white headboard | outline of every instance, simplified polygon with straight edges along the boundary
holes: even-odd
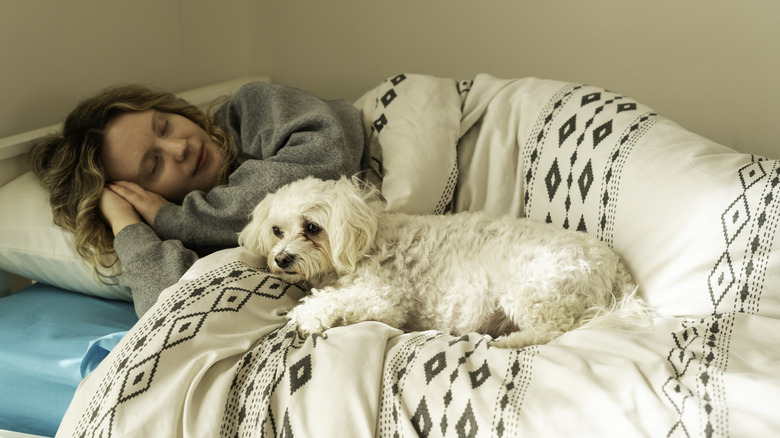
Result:
[[[26,172],[25,157],[26,153],[35,142],[44,137],[56,132],[60,129],[61,124],[49,126],[0,139],[0,187]],[[180,93],[177,94],[188,102],[205,109],[211,102],[220,97],[233,94],[245,83],[253,81],[270,82],[270,78],[263,76],[249,76],[218,83]],[[30,282],[13,275],[0,271],[0,297]],[[2,205],[0,209],[0,214],[12,214],[13,206]]]

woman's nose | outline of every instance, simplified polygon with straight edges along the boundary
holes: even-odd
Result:
[[[187,141],[184,139],[165,139],[163,142],[163,149],[173,160],[178,161],[182,161],[186,158],[188,149],[187,145]]]

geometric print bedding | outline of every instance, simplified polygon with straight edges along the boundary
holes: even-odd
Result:
[[[623,96],[603,90],[572,84],[561,89],[541,112],[528,137],[523,154],[526,189],[524,195],[526,213],[538,215],[545,210],[544,220],[549,223],[556,223],[565,228],[594,233],[602,240],[611,244],[620,179],[627,158],[636,142],[658,120],[658,115]],[[549,153],[544,150],[549,147],[548,136],[550,141],[558,146]],[[542,193],[532,190],[538,184],[543,187]],[[543,163],[548,156],[552,158],[552,164]],[[573,106],[575,111],[565,111]],[[563,123],[557,124],[564,117]]]
[[[489,349],[486,338],[477,334],[456,338],[436,332],[419,333],[396,345],[394,357],[382,372],[387,341],[403,339],[399,331],[380,324],[366,322],[358,327],[337,329],[301,340],[293,325],[285,325],[281,311],[292,306],[303,291],[241,261],[247,252],[233,249],[238,258],[172,289],[114,350],[113,358],[86,379],[57,435],[68,436],[175,436],[183,431],[185,436],[352,436],[393,435],[410,427],[414,435],[428,436],[434,426],[442,435],[479,436],[491,429],[500,436],[516,429],[512,410],[522,398],[522,382],[529,380],[527,361],[535,354],[535,348],[513,351]],[[402,397],[417,388],[417,373],[422,370],[426,386],[443,382],[441,394],[428,393],[408,419]],[[495,407],[490,406],[462,396],[486,391],[495,401]],[[426,347],[444,339],[448,346],[422,362]],[[341,363],[352,364],[340,373],[332,367]],[[344,349],[356,344],[351,359]],[[354,378],[361,366],[370,371]],[[354,411],[343,412],[344,406],[354,405]],[[342,418],[355,416],[348,425]],[[93,394],[79,401],[79,395]]]
[[[205,258],[194,278],[165,291],[160,301],[82,383],[58,432],[58,436],[120,437],[129,436],[204,436],[213,437],[286,436],[290,437],[397,436],[579,436],[728,436],[736,430],[758,434],[778,426],[772,406],[780,394],[780,379],[755,385],[757,375],[769,375],[778,352],[758,361],[752,352],[770,349],[774,339],[744,337],[751,331],[766,333],[780,329],[776,319],[748,320],[745,314],[731,315],[737,349],[710,365],[708,357],[723,346],[710,340],[713,325],[723,319],[687,320],[660,317],[652,330],[633,332],[609,330],[575,331],[550,344],[515,350],[491,348],[485,336],[473,333],[459,338],[432,331],[404,334],[381,323],[366,322],[302,339],[281,315],[300,298],[301,291],[250,265],[254,260],[245,250],[225,250],[216,264]],[[754,403],[759,410],[745,415],[738,408]],[[723,390],[736,381],[745,391]],[[728,374],[725,365],[748,373]]]
[[[95,390],[99,397],[92,398],[85,406],[70,436],[119,436],[149,433],[145,436],[174,436],[173,432],[178,426],[157,424],[147,421],[141,424],[129,424],[130,428],[121,421],[125,416],[132,417],[138,406],[161,415],[161,422],[173,414],[175,420],[187,408],[186,404],[175,406],[172,401],[204,396],[199,402],[207,402],[210,397],[209,390],[200,380],[212,383],[206,376],[219,361],[218,356],[225,347],[232,349],[245,347],[252,336],[261,337],[272,329],[261,323],[268,315],[243,311],[248,308],[264,310],[250,304],[259,300],[288,302],[302,293],[297,286],[291,285],[243,263],[234,262],[228,264],[176,289],[173,295],[161,300],[149,317],[144,317],[114,350],[118,353]],[[253,317],[257,319],[260,330],[246,330],[245,337],[240,333],[223,333],[219,340],[222,347],[211,345],[210,336],[221,331],[215,326],[229,322],[241,326],[242,321]],[[193,372],[192,382],[188,382],[188,370]],[[183,383],[181,388],[175,387],[178,382]],[[65,422],[58,433],[63,433]]]
[[[661,312],[652,328],[637,331],[577,330],[546,344],[513,351],[491,347],[486,336],[473,333],[458,338],[435,331],[406,333],[372,321],[301,339],[283,315],[305,292],[256,268],[256,257],[237,247],[199,260],[183,281],[169,289],[100,366],[81,385],[57,436],[616,436],[771,436],[779,434],[780,363],[780,270],[777,253],[780,171],[776,162],[734,152],[687,131],[630,98],[596,87],[536,79],[502,80],[483,74],[468,82],[404,74],[384,83],[364,99],[372,109],[394,111],[381,130],[385,134],[402,125],[406,141],[414,141],[413,125],[425,131],[419,138],[435,138],[428,156],[452,140],[452,111],[462,112],[457,158],[458,186],[453,207],[512,205],[512,212],[597,235],[624,257],[647,300]],[[427,192],[425,201],[408,200],[429,209],[450,195],[446,183],[453,174],[450,154],[435,178],[441,193]],[[448,116],[426,121],[419,94],[426,89],[446,97],[428,96]],[[378,156],[386,176],[410,153],[383,148]],[[403,173],[414,174],[433,164],[408,161]],[[390,106],[376,104],[389,88],[397,92]],[[413,120],[402,120],[408,104],[415,107]],[[394,186],[390,193],[404,193],[408,188]]]
[[[663,387],[664,396],[674,408],[678,419],[668,436],[686,436],[698,429],[706,436],[728,436],[727,387],[724,378],[734,337],[735,318],[740,313],[780,317],[777,303],[780,274],[777,246],[777,229],[780,216],[780,169],[777,162],[731,151],[682,129],[636,101],[606,90],[569,83],[561,87],[539,114],[523,148],[526,216],[595,234],[623,255],[651,304],[666,314],[703,316],[696,324],[686,320],[679,331],[671,333],[672,347],[666,357],[673,372]],[[678,288],[671,280],[656,286],[647,276],[677,278]],[[679,242],[665,248],[664,242],[657,239],[665,234]],[[674,225],[670,233],[657,233],[663,221]],[[668,201],[674,202],[675,214],[663,214]],[[658,268],[647,274],[643,268],[654,262]],[[618,227],[630,228],[629,233],[614,234]],[[666,303],[656,296],[671,297]]]
[[[520,350],[502,351],[488,348],[488,338],[475,334],[466,335],[456,338],[437,332],[424,332],[410,337],[390,351],[391,361],[386,364],[382,385],[382,402],[377,428],[380,436],[516,436],[518,429],[517,408],[521,405],[531,377],[533,359],[539,348],[535,346]],[[438,385],[430,384],[434,379],[438,380]],[[404,418],[404,412],[412,417]]]
[[[780,317],[777,285],[780,280],[780,261],[777,254],[780,213],[780,168],[777,161],[735,152],[689,132],[630,98],[600,88],[575,84],[562,84],[523,131],[525,138],[518,142],[522,152],[524,215],[568,228],[592,233],[615,248],[625,258],[651,304],[669,315],[699,317],[733,311]]]
[[[388,210],[417,214],[441,214],[450,211],[458,175],[456,145],[460,136],[461,114],[460,107],[465,91],[462,84],[431,77],[400,74],[386,80],[354,103],[361,111],[371,158],[370,169],[364,177],[381,189]]]

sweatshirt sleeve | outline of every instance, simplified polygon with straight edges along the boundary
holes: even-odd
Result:
[[[355,107],[344,101],[325,101],[309,93],[290,87],[259,83],[253,83],[242,87],[232,99],[216,112],[216,117],[232,135],[239,149],[239,167],[230,175],[228,184],[216,187],[209,192],[193,192],[187,195],[181,205],[167,204],[158,211],[154,224],[154,231],[163,239],[178,239],[188,248],[223,248],[237,245],[237,235],[245,225],[254,206],[269,193],[290,182],[310,176],[326,179],[334,179],[359,172],[368,158],[360,113]]]
[[[119,279],[121,285],[130,289],[136,312],[139,317],[154,305],[160,293],[168,287],[176,283],[198,258],[196,253],[184,247],[179,241],[173,240],[162,241],[149,226],[143,223],[138,223],[126,227],[117,234],[114,241],[114,247],[122,263],[123,271]]]

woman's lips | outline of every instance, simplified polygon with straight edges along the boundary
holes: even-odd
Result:
[[[208,151],[205,145],[202,145],[201,148],[198,160],[196,164],[196,167],[194,173],[193,171],[193,175],[197,174],[205,165],[208,159]]]

